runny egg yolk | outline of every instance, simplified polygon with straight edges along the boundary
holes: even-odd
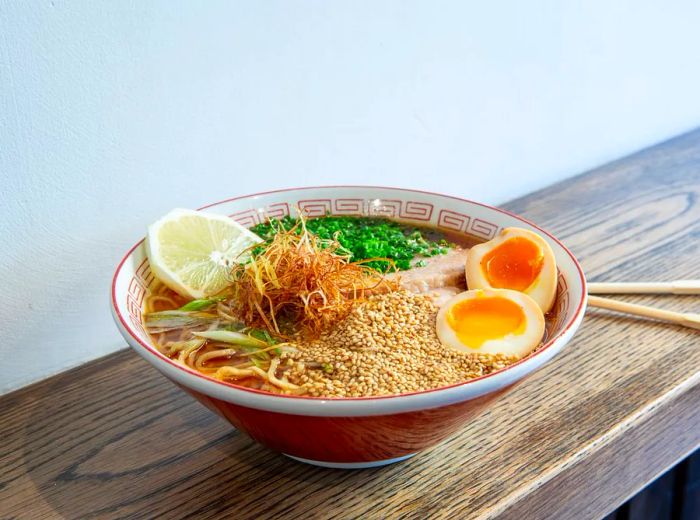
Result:
[[[446,315],[448,324],[455,332],[460,341],[467,347],[477,349],[481,347],[486,341],[500,339],[510,334],[522,334],[526,327],[526,316],[521,306],[509,299],[501,297],[478,297],[471,299],[463,300],[451,306]]]
[[[487,253],[481,260],[481,267],[490,285],[495,288],[505,288],[524,292],[538,277],[543,267],[544,255],[539,246],[529,239],[522,237],[514,237],[505,241]]]

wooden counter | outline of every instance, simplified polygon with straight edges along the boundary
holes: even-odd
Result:
[[[591,309],[576,337],[561,355],[445,443],[406,462],[378,469],[349,471],[322,469],[300,464],[258,446],[173,386],[127,349],[0,398],[0,518],[178,517],[192,514],[199,518],[377,518],[381,517],[438,518],[596,518],[606,514],[700,444],[700,332]],[[575,252],[592,281],[659,280],[700,277],[700,138],[699,130],[504,205],[549,229]],[[700,310],[700,297],[619,297],[678,310]]]

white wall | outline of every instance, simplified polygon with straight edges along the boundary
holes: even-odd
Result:
[[[174,206],[194,207],[229,196],[278,187],[325,183],[377,183],[443,191],[489,202],[501,202],[693,127],[700,122],[699,3],[688,0],[674,3],[627,1],[553,2],[368,1],[290,2],[142,2],[0,1],[0,276],[0,391],[6,391],[125,346],[108,313],[108,285],[115,264],[151,221]]]

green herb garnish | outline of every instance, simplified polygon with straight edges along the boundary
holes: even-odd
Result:
[[[210,340],[238,345],[244,347],[263,348],[269,346],[266,342],[253,337],[249,335],[234,331],[226,330],[212,330],[208,331],[202,331],[192,332],[193,335]]]
[[[223,300],[225,298],[221,297],[222,298],[200,299],[192,300],[178,309],[178,310],[183,311],[198,311],[206,309],[212,306],[218,302]]]
[[[274,345],[278,343],[276,339],[271,336],[267,330],[253,328],[248,331],[249,335],[255,338],[265,342],[270,345]]]
[[[437,241],[430,240],[421,229],[383,218],[346,216],[328,216],[307,219],[305,223],[307,230],[322,239],[330,240],[335,238],[343,248],[338,252],[346,252],[351,261],[360,261],[375,258],[387,258],[392,260],[397,269],[406,270],[411,268],[411,261],[416,257],[430,257],[447,253],[450,245],[444,238]],[[271,240],[279,229],[290,230],[299,220],[287,216],[280,219],[275,219],[255,226],[250,229],[266,241]],[[392,264],[387,261],[370,261],[367,265],[383,273],[392,269]],[[260,246],[260,250],[264,250],[264,246]]]

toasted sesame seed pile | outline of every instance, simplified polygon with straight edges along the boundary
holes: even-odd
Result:
[[[435,388],[461,382],[498,370],[517,360],[516,356],[460,353],[439,343],[435,329],[437,309],[428,297],[404,291],[399,291],[373,297],[353,309],[348,317],[316,341],[296,343],[297,350],[282,354],[282,364],[289,381],[305,389],[307,395],[318,397],[355,397],[397,394]]]

